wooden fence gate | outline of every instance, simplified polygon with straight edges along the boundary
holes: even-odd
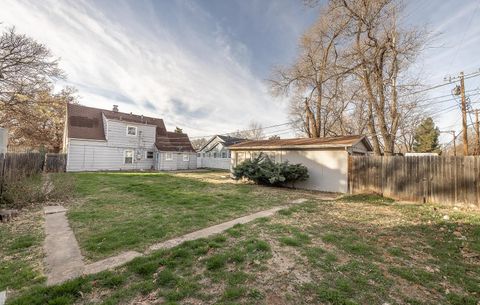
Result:
[[[476,156],[456,157],[426,156],[414,156],[410,157],[396,156],[349,156],[349,164],[348,185],[350,194],[373,192],[399,200],[448,204],[460,204],[480,206],[480,157]]]

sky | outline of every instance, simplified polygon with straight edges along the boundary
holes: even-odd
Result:
[[[298,40],[303,32],[311,26],[317,18],[319,8],[304,7],[302,0],[206,0],[152,1],[148,0],[50,1],[0,0],[0,27],[15,26],[18,32],[26,34],[49,47],[54,55],[60,58],[60,66],[67,74],[66,81],[58,82],[57,86],[71,85],[77,87],[81,105],[110,109],[116,103],[122,112],[130,112],[163,118],[169,131],[179,126],[192,137],[224,133],[246,128],[251,121],[261,122],[264,127],[288,122],[288,100],[284,97],[272,97],[267,81],[274,66],[292,63],[298,51]],[[416,70],[427,85],[445,84],[444,77],[457,76],[460,71],[471,74],[480,68],[480,0],[449,0],[405,1],[405,12],[402,22],[409,26],[426,26],[433,38],[417,63]],[[435,120],[441,129],[460,129],[460,112],[454,100],[435,103]],[[471,95],[472,106],[480,105],[480,76],[466,80],[466,90]],[[428,97],[450,95],[453,84],[426,92]],[[276,133],[283,137],[292,135],[284,126],[266,130],[267,134]],[[450,140],[445,133],[441,140]]]

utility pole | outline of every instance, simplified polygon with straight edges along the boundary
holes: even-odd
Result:
[[[456,155],[456,132],[453,130],[449,130],[447,131],[440,131],[440,133],[448,133],[452,134],[453,138],[453,143],[454,149],[453,153],[455,157]]]
[[[467,112],[465,92],[464,77],[464,73],[460,71],[460,93],[461,97],[462,115],[462,125],[463,131],[462,135],[463,141],[463,156],[467,156],[469,152],[468,145],[467,123]]]

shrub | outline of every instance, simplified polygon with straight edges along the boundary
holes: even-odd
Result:
[[[0,205],[4,205],[19,208],[31,204],[41,203],[47,201],[60,201],[68,199],[72,196],[75,185],[75,180],[71,175],[63,173],[55,173],[53,174],[48,174],[48,179],[44,180],[45,175],[37,174],[26,177],[25,176],[12,178],[7,181],[4,181],[0,198]]]
[[[233,169],[233,175],[236,180],[244,178],[253,181],[258,184],[266,185],[279,186],[290,183],[293,187],[295,182],[307,180],[308,176],[308,169],[304,166],[300,164],[291,164],[287,162],[277,163],[273,161],[265,154],[261,153],[260,155],[252,160],[247,160],[242,163]]]

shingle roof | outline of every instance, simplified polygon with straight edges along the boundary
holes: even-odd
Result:
[[[222,140],[226,147],[227,146],[228,146],[239,143],[246,141],[247,141],[247,139],[235,137],[229,136],[218,135],[218,137]]]
[[[76,104],[67,104],[67,133],[69,138],[89,139],[96,140],[105,140],[104,128],[103,123],[102,114],[102,110],[96,108],[88,107]]]
[[[195,151],[188,137],[188,135],[183,133],[168,132],[164,135],[157,135],[156,142],[156,146],[158,150],[163,151],[182,151],[195,152]]]
[[[108,119],[135,123],[152,125],[156,126],[156,145],[159,150],[174,151],[194,151],[187,134],[181,134],[167,131],[163,119],[148,117],[147,116],[124,113],[84,106],[76,104],[68,104],[67,109],[67,127],[68,137],[72,138],[98,140],[106,140],[105,135],[102,114]]]
[[[366,146],[370,150],[372,149],[371,145],[364,135],[351,135],[349,136],[317,138],[304,138],[284,139],[264,140],[248,141],[236,144],[229,147],[231,150],[248,149],[280,149],[293,148],[291,149],[322,148],[349,147],[356,144],[362,140]]]

